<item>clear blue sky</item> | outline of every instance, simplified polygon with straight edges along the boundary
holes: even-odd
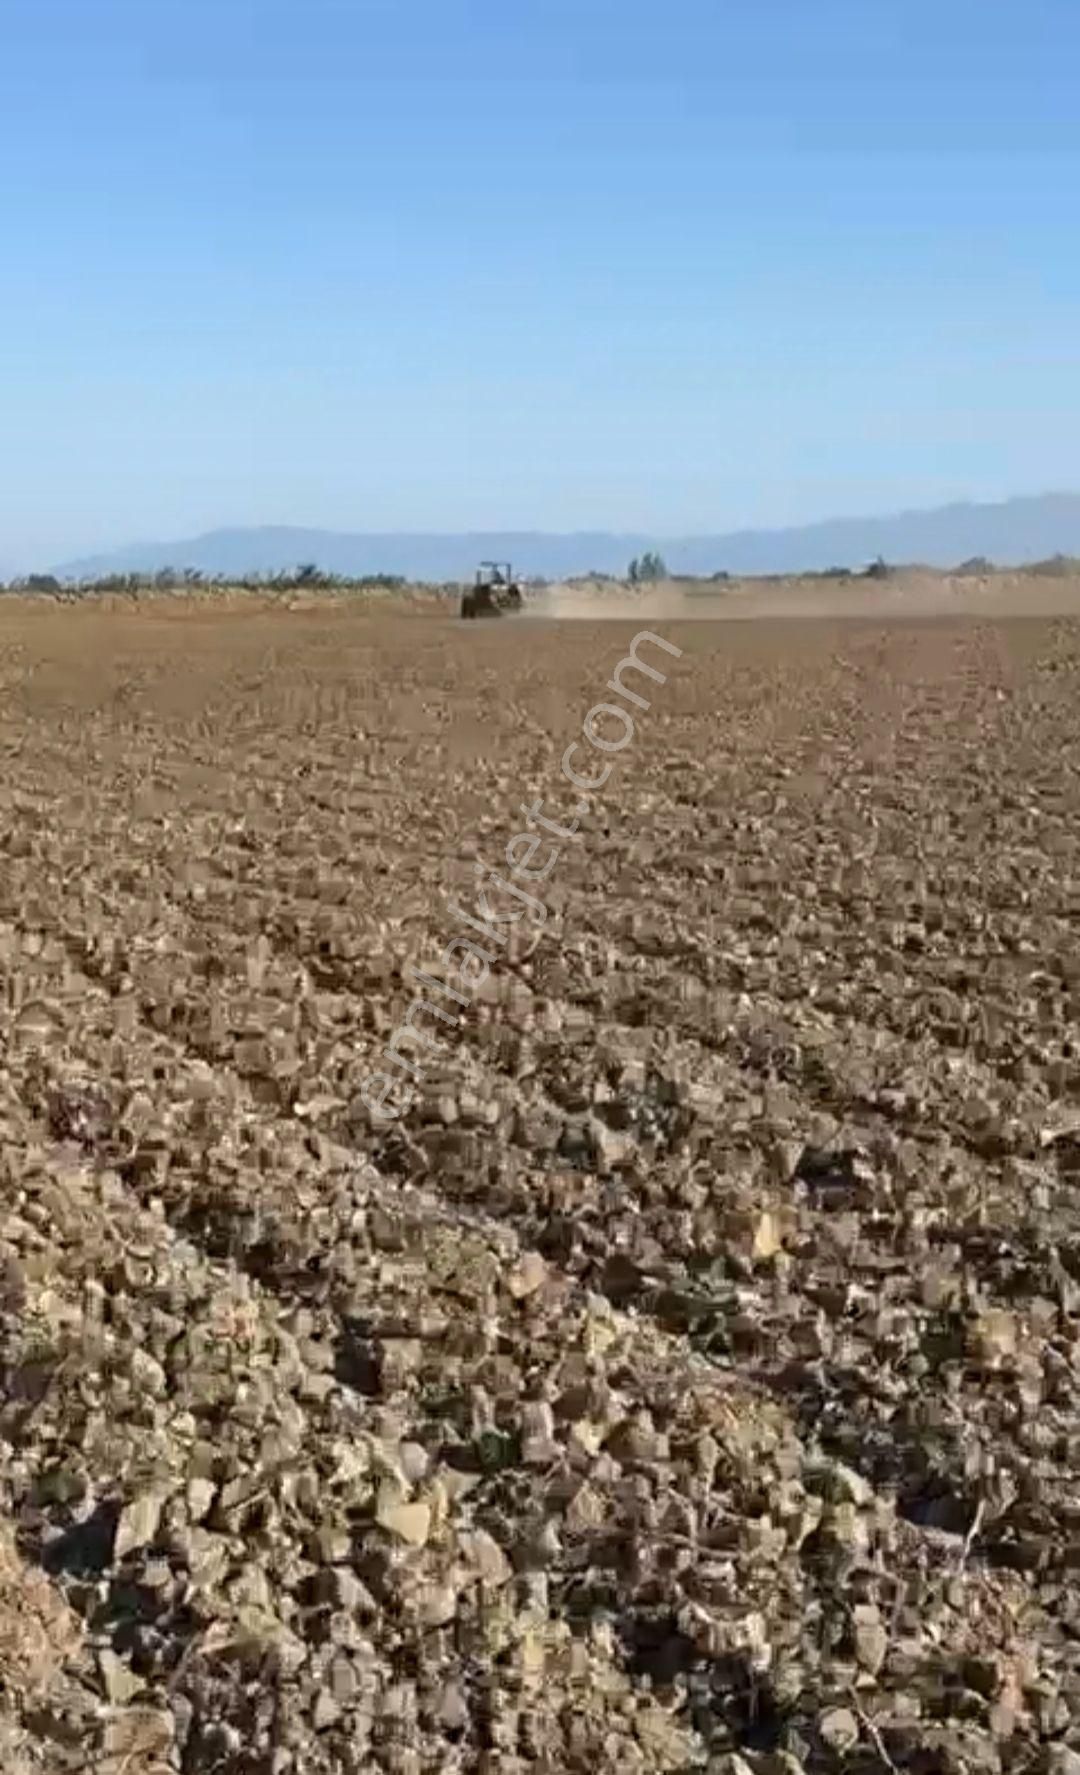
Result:
[[[1068,0],[4,0],[0,10],[0,146],[4,263],[0,284],[0,566],[48,561],[143,537],[180,537],[224,523],[304,523],[351,529],[508,527],[709,530],[1080,485],[1080,7]]]

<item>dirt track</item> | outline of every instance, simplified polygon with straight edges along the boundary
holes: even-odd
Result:
[[[755,1770],[1043,1771],[1074,1775],[1080,1753],[1080,1339],[1080,1063],[1078,1056],[1080,621],[673,622],[662,632],[683,650],[545,884],[542,941],[522,927],[426,1068],[423,1094],[398,1124],[373,1123],[359,1094],[415,993],[404,966],[432,967],[483,864],[497,869],[526,803],[573,804],[558,764],[635,631],[612,622],[460,624],[415,611],[161,605],[0,609],[0,1301],[4,1370],[0,1476],[18,1555],[0,1545],[0,1744],[6,1768],[326,1775],[355,1771],[691,1770],[734,1750]],[[35,1624],[48,1616],[56,1667],[34,1678],[18,1635],[20,1582]]]

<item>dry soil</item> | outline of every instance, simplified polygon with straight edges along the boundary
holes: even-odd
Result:
[[[460,623],[419,606],[183,603],[0,606],[0,1746],[10,1770],[239,1775],[566,1771],[1042,1771],[1080,1770],[1080,955],[1080,620],[1007,614],[984,586],[934,608],[819,606],[819,620],[694,621],[653,607],[648,618],[681,650],[587,810],[498,961],[424,1060],[423,1090],[398,1123],[374,1122],[360,1093],[406,1009],[469,906],[538,795],[556,820],[575,802],[558,765],[635,631],[619,621]]]

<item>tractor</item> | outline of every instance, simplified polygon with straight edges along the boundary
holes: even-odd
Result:
[[[521,587],[508,562],[482,562],[477,571],[474,585],[463,592],[460,614],[463,619],[473,619],[519,612],[524,604]]]

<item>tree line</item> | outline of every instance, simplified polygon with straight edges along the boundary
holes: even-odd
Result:
[[[317,589],[336,590],[402,590],[409,583],[404,576],[385,573],[351,576],[328,573],[311,562],[293,568],[265,573],[224,574],[207,573],[199,569],[166,567],[150,572],[111,573],[74,580],[63,580],[52,574],[32,573],[0,585],[0,589],[9,593],[49,596],[60,598],[99,593],[135,596],[141,593],[207,590],[293,591]]]

